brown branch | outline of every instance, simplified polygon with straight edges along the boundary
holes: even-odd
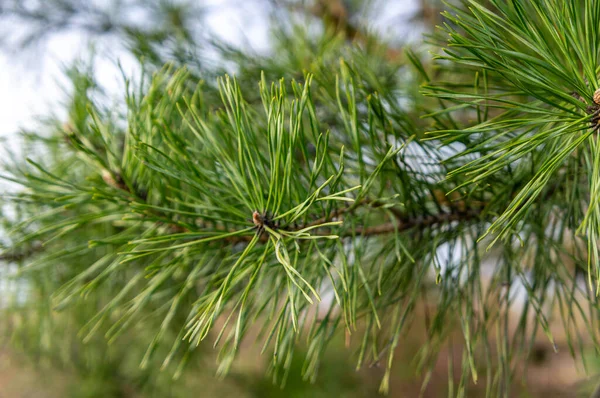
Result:
[[[481,218],[484,210],[488,206],[486,202],[475,201],[468,204],[461,200],[452,200],[452,197],[448,198],[444,195],[442,199],[436,197],[432,198],[450,209],[446,212],[441,212],[437,214],[424,216],[413,216],[405,214],[397,209],[391,208],[386,209],[394,216],[394,221],[371,226],[359,226],[343,231],[339,236],[343,238],[360,236],[365,237],[376,236],[405,231],[415,228],[423,229],[437,225],[448,224],[454,222],[466,222]],[[278,229],[285,232],[296,232],[307,227],[316,227],[327,222],[341,219],[345,215],[361,208],[368,207],[376,209],[387,204],[377,199],[363,199],[352,205],[334,210],[330,214],[293,228]],[[139,195],[131,192],[118,173],[103,172],[103,178],[107,185],[114,187],[145,201],[145,195]],[[247,243],[253,239],[254,234],[235,236],[222,239],[227,243],[232,244]],[[168,226],[172,233],[190,232],[188,229],[174,222],[162,221],[160,222]],[[557,186],[552,186],[541,199],[544,200],[555,193]],[[12,259],[20,259],[23,255],[13,256],[0,256],[0,260],[10,261]],[[270,237],[264,231],[260,231],[262,242],[266,242]],[[235,230],[228,230],[221,226],[214,225],[215,229],[225,232],[235,232]],[[312,236],[325,236],[331,234],[328,227],[328,232],[317,232]],[[249,216],[249,223],[253,222]],[[433,195],[438,196],[435,191]]]
[[[339,235],[342,238],[359,236],[368,237],[406,231],[415,228],[425,228],[441,224],[445,224],[453,222],[465,222],[480,218],[485,206],[479,206],[466,210],[460,210],[453,207],[449,213],[441,213],[424,217],[410,217],[394,211],[395,218],[395,222],[387,222],[382,224],[371,226],[359,226],[353,229],[348,230]],[[372,206],[376,201],[363,200],[359,206],[345,208],[333,213],[327,218],[323,217],[308,224],[302,227],[290,229],[283,229],[283,231],[290,232],[294,232],[309,226],[314,226],[324,223],[363,206]],[[254,235],[245,235],[243,236],[237,236],[224,239],[226,241],[233,244],[251,241]],[[329,232],[314,233],[313,236],[323,236],[330,235]],[[269,237],[264,232],[261,236],[261,241],[266,242]]]
[[[406,231],[415,228],[423,229],[437,225],[455,222],[466,222],[481,218],[482,214],[488,203],[477,201],[469,203],[452,196],[437,197],[436,191],[433,199],[449,208],[448,212],[441,212],[437,214],[425,216],[411,216],[403,213],[397,209],[388,208],[394,217],[394,221],[372,226],[359,226],[344,231],[339,236],[343,238],[359,236],[365,237],[374,236]],[[308,227],[314,227],[327,222],[340,219],[344,215],[365,207],[378,208],[387,204],[377,199],[363,199],[350,206],[337,209],[333,211],[328,215],[321,217],[303,225],[290,228],[280,228],[281,231],[290,232],[295,232]],[[145,201],[145,195],[141,196],[131,192],[118,173],[114,174],[117,178],[109,178],[105,172],[103,178],[107,184],[137,197]],[[230,244],[246,243],[252,240],[254,235],[233,236],[222,240]],[[161,221],[174,233],[189,232],[188,229],[174,222]],[[545,200],[556,192],[557,187],[555,183],[540,199]],[[268,234],[261,232],[260,241],[265,242],[269,239]],[[235,232],[235,230],[228,230],[215,224],[215,229],[225,232]],[[323,236],[330,235],[331,231],[314,233],[313,236]],[[248,223],[252,223],[251,216]]]
[[[37,253],[42,251],[43,247],[41,244],[35,244],[26,250],[22,251],[5,252],[0,255],[0,262],[12,263],[13,262],[19,262]]]
[[[343,35],[347,40],[359,42],[365,44],[370,41],[370,36],[364,32],[356,25],[352,24],[349,20],[348,12],[342,0],[316,0],[314,5],[310,8],[300,7],[301,12],[306,12],[322,20],[325,26],[335,32]],[[388,47],[386,50],[386,58],[391,61],[396,61],[400,59],[403,53],[398,49]]]
[[[396,223],[389,222],[384,224],[370,227],[359,227],[347,232],[342,236],[347,237],[357,235],[368,236],[385,234],[397,231],[400,232],[418,226],[425,227],[441,223],[459,220],[462,217],[472,218],[469,213],[459,210],[452,213],[443,213],[433,216],[412,218],[408,218],[396,209],[391,208],[389,209],[397,220]],[[297,226],[291,229],[282,229],[283,231],[294,232],[309,227],[313,227],[334,220],[338,219],[345,214],[352,212],[359,208],[367,206],[377,208],[386,204],[376,199],[363,199],[360,201],[350,206],[334,210],[331,214],[319,218],[301,226]],[[146,201],[146,195],[141,195],[131,191],[119,173],[112,172],[105,170],[102,173],[103,180],[106,184],[115,188],[121,190],[142,200]],[[251,241],[254,235],[245,235],[226,238],[223,241],[233,244]],[[174,233],[189,232],[186,228],[174,223],[163,222]],[[268,237],[264,232],[261,236],[261,241],[267,241]],[[325,233],[315,235],[329,235]],[[227,231],[223,227],[222,231]]]
[[[424,228],[440,224],[444,224],[459,221],[469,221],[480,217],[483,207],[478,209],[470,209],[466,211],[460,211],[448,213],[441,213],[424,217],[417,217],[401,219],[397,220],[396,224],[392,222],[370,227],[357,227],[354,231],[350,231],[357,235],[370,236],[391,233],[396,231],[400,232],[415,228]],[[343,236],[352,236],[352,233],[348,233]]]
[[[350,206],[334,210],[332,213],[327,216],[324,216],[302,226],[296,229],[301,229],[311,227],[331,221],[334,221],[346,213],[351,212],[360,207],[367,206],[374,208],[378,208],[383,206],[386,204],[376,199],[363,199]],[[399,210],[392,208],[387,208],[396,218],[400,219],[404,216]]]
[[[341,208],[335,210],[330,214],[317,219],[310,222],[297,229],[301,229],[318,225],[330,221],[334,221],[346,213],[353,211],[357,207],[359,207],[369,203],[368,199],[362,199],[359,203],[352,206]]]

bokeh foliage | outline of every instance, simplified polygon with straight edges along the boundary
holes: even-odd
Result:
[[[487,396],[508,396],[540,331],[557,348],[561,344],[578,358],[589,344],[597,345],[598,158],[596,138],[600,109],[593,96],[598,87],[600,24],[600,3],[586,0],[464,1],[446,7],[444,27],[434,31],[426,44],[387,43],[364,27],[356,16],[369,4],[357,2],[286,3],[275,8],[271,53],[259,54],[219,42],[203,43],[172,10],[156,8],[172,23],[159,34],[108,25],[126,38],[129,51],[143,56],[141,76],[124,76],[126,91],[121,106],[105,103],[92,70],[80,65],[70,70],[74,88],[67,121],[49,121],[41,132],[23,132],[25,153],[6,164],[3,177],[23,187],[2,197],[11,209],[4,222],[10,233],[4,258],[18,261],[18,277],[28,286],[7,310],[9,332],[28,347],[72,334],[33,325],[73,323],[84,343],[107,339],[113,346],[132,341],[126,361],[140,360],[140,386],[164,370],[177,378],[201,364],[211,344],[218,348],[218,375],[227,374],[244,342],[259,346],[270,361],[268,373],[281,385],[297,370],[307,380],[316,382],[328,344],[342,333],[356,348],[357,368],[379,364],[386,368],[379,390],[388,391],[395,351],[412,328],[423,326],[427,339],[415,356],[414,368],[422,372],[424,392],[441,351],[457,328],[462,335],[460,366],[448,359],[449,396],[463,396],[473,383],[484,383]],[[555,340],[550,326],[555,318],[563,327],[565,342]],[[222,63],[204,62],[207,47],[222,58]],[[421,46],[441,55],[428,59]],[[300,367],[297,346],[306,345]]]

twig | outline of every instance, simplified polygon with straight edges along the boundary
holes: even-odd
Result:
[[[402,232],[414,228],[425,228],[440,224],[445,224],[458,221],[470,221],[480,217],[483,211],[484,207],[480,207],[471,209],[464,211],[454,209],[449,213],[443,213],[422,217],[409,217],[405,215],[400,216],[396,216],[396,222],[388,222],[373,226],[359,226],[350,230],[344,231],[340,236],[345,238],[359,236],[365,237],[383,235],[398,232]],[[237,236],[225,239],[228,243],[236,243],[249,242],[252,238],[251,234],[243,236]],[[321,218],[306,225],[313,226],[332,220],[333,215],[328,218]],[[334,214],[337,216],[348,212],[350,208],[346,208]],[[331,234],[328,232],[319,232],[312,235],[315,236],[325,236]],[[263,242],[268,240],[267,234],[260,236]],[[283,230],[289,232],[294,232],[300,229],[295,228]],[[370,205],[374,202],[365,201],[365,205]],[[359,207],[355,207],[351,209],[356,209]]]
[[[417,227],[424,228],[440,224],[444,224],[457,221],[469,221],[480,217],[483,207],[476,209],[470,209],[466,211],[459,211],[448,213],[442,213],[425,217],[417,217],[398,219],[396,224],[391,222],[375,226],[367,227],[359,227],[354,230],[347,233],[344,236],[360,235],[365,236],[370,236],[391,233],[396,231],[401,232]]]
[[[300,10],[310,14],[322,20],[325,25],[330,27],[336,32],[342,33],[345,38],[350,41],[355,41],[365,43],[369,42],[369,36],[360,30],[360,28],[349,21],[347,9],[342,0],[317,0],[313,7],[308,8],[300,6]],[[402,56],[402,50],[387,47],[386,50],[386,58],[391,61],[398,61]]]
[[[18,262],[23,260],[38,252],[42,251],[43,247],[41,244],[37,244],[24,251],[18,252],[5,252],[0,255],[0,262],[4,262],[9,263],[14,262]]]

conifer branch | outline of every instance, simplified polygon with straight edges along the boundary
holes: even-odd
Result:
[[[354,22],[343,0],[316,0],[314,8],[300,10],[323,20],[326,33],[290,29],[274,38],[277,51],[265,57],[240,51],[222,51],[223,60],[237,66],[238,78],[220,77],[223,70],[209,66],[202,82],[187,69],[169,64],[149,78],[128,80],[124,112],[106,109],[88,93],[92,84],[77,84],[66,128],[72,151],[64,151],[58,135],[43,141],[44,152],[26,151],[32,159],[1,174],[24,189],[13,197],[18,220],[4,222],[14,246],[0,256],[3,261],[27,260],[22,273],[30,276],[31,289],[53,308],[72,312],[81,297],[88,297],[81,333],[88,342],[96,335],[114,340],[134,325],[151,332],[141,367],[165,367],[179,359],[178,376],[200,342],[213,337],[219,350],[219,374],[225,374],[246,337],[258,335],[264,351],[270,351],[274,378],[279,382],[287,376],[299,337],[305,333],[308,347],[302,376],[313,381],[326,346],[340,328],[359,335],[358,367],[370,363],[387,363],[381,391],[388,390],[394,356],[419,304],[425,302],[426,337],[417,362],[420,371],[435,365],[438,354],[456,325],[464,335],[460,389],[466,394],[467,378],[488,381],[487,392],[508,392],[519,357],[525,359],[540,328],[553,345],[551,318],[562,317],[569,348],[581,347],[584,329],[597,348],[598,312],[593,282],[599,283],[600,189],[600,149],[595,131],[600,124],[600,95],[597,91],[600,38],[600,2],[576,0],[566,8],[564,0],[464,2],[448,12],[439,43],[441,63],[407,52],[413,68]],[[504,241],[492,251],[482,251],[481,239],[488,233]],[[153,64],[163,64],[172,54],[151,49]],[[513,326],[509,311],[521,311],[522,322]],[[163,38],[138,43],[161,47]],[[519,286],[520,305],[508,286]],[[587,264],[588,288],[581,285]],[[164,343],[173,345],[162,357]],[[587,240],[587,252],[577,245]]]
[[[409,216],[392,207],[386,208],[396,217],[396,222],[388,222],[377,225],[359,226],[343,233],[340,237],[350,237],[360,235],[366,237],[406,231],[413,228],[427,228],[436,225],[454,222],[465,222],[480,217],[486,204],[478,203],[474,207],[466,209],[463,202],[457,207],[450,202],[450,212],[423,216]],[[364,207],[377,208],[386,205],[378,199],[365,199],[346,207],[337,208],[328,215],[322,217],[302,225],[281,229],[286,232],[295,232],[305,228],[317,226],[332,221],[343,220],[342,216],[348,213],[352,213]],[[109,172],[105,171],[102,175],[105,182],[111,186],[131,194],[130,190],[121,177],[120,173]],[[252,241],[253,235],[231,236],[223,240],[231,244]],[[168,228],[174,233],[191,232],[177,223],[171,223]],[[234,230],[227,230],[221,226],[214,224],[213,229],[229,233],[237,232]],[[317,232],[314,236],[326,236],[331,233]],[[134,195],[139,199],[145,200],[145,192],[142,196],[138,193]],[[259,239],[264,242],[268,241],[268,236],[264,234]]]

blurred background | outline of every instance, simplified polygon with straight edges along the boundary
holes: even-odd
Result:
[[[87,85],[87,93],[105,107],[117,110],[124,103],[125,77],[136,80],[143,70],[156,70],[168,62],[186,66],[201,78],[210,79],[227,72],[247,79],[250,86],[259,79],[258,71],[268,67],[269,76],[293,75],[322,57],[339,58],[344,46],[370,46],[374,40],[383,45],[389,62],[402,62],[402,50],[407,45],[424,54],[433,49],[423,40],[441,20],[442,3],[434,0],[320,0],[308,1],[280,0],[0,0],[0,137],[2,145],[17,154],[27,150],[15,132],[43,132],[68,122],[78,87]],[[335,337],[314,384],[301,379],[302,356],[292,366],[285,386],[274,385],[266,372],[267,360],[260,356],[260,348],[248,342],[228,377],[216,378],[216,354],[207,346],[177,381],[154,365],[141,370],[139,362],[154,331],[138,329],[110,345],[100,334],[84,344],[77,332],[95,313],[95,307],[83,303],[59,313],[39,301],[34,310],[0,320],[4,337],[0,350],[0,397],[221,397],[377,397],[383,371],[377,364],[355,371],[355,348],[342,333]],[[515,386],[518,396],[590,396],[600,364],[590,356],[587,372],[570,357],[567,348],[555,353],[546,338],[541,334],[520,385]],[[448,339],[457,345],[444,348],[426,389],[422,391],[423,375],[415,372],[414,358],[425,333],[414,327],[401,340],[391,378],[390,397],[436,397],[448,395],[448,371],[452,350],[460,352],[462,337],[460,330]],[[42,293],[11,278],[21,257],[0,258],[0,306],[4,309],[42,300],[53,287],[51,281],[40,283]],[[341,37],[342,45],[332,45],[322,37]],[[426,317],[427,303],[415,312]],[[15,189],[6,182],[1,182],[0,190]],[[560,343],[561,326],[557,324],[555,339]],[[5,216],[10,218],[10,209],[4,209]]]

